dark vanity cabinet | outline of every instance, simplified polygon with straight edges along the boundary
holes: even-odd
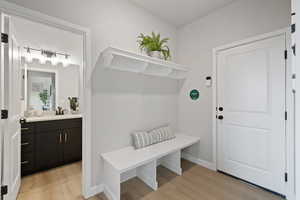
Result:
[[[22,129],[21,141],[22,139],[21,148],[21,169],[22,175],[27,175],[39,171],[52,168],[73,162],[80,161],[82,157],[82,122],[81,117],[77,119],[69,119],[49,121],[24,123],[21,124]]]
[[[35,163],[34,160],[35,160],[34,156],[35,146],[35,134],[34,127],[32,124],[28,124],[22,123],[24,124],[21,124],[21,165],[21,171],[22,175],[28,174],[33,172],[34,167]]]

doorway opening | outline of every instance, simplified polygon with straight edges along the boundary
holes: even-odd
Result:
[[[1,18],[5,28],[2,32],[9,38],[7,44],[2,46],[1,52],[4,63],[2,67],[6,75],[4,79],[5,86],[4,91],[6,101],[2,103],[9,109],[9,119],[4,127],[4,159],[15,158],[10,161],[4,161],[3,171],[5,175],[2,181],[9,189],[8,199],[24,199],[33,195],[32,191],[44,193],[46,186],[52,185],[63,189],[63,184],[76,183],[75,187],[79,187],[77,196],[81,196],[82,164],[83,134],[85,130],[84,88],[84,35],[75,33],[13,15],[2,14]],[[13,131],[8,127],[16,127]],[[14,126],[9,125],[14,122]],[[11,130],[15,134],[10,134]]]

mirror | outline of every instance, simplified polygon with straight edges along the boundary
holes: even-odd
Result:
[[[74,113],[74,99],[78,100],[79,96],[80,74],[80,67],[77,65],[71,65],[67,67],[57,66],[50,65],[52,63],[41,64],[37,62],[31,63],[25,63],[22,73],[23,78],[22,89],[22,95],[24,110],[25,113],[29,111],[54,112],[60,107],[67,113]]]
[[[30,69],[28,70],[27,71],[27,108],[31,107],[35,110],[52,111],[56,109],[56,86],[55,88],[56,82],[56,72],[52,72],[40,71]]]

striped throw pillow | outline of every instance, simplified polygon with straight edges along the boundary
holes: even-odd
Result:
[[[174,139],[176,137],[174,132],[172,130],[170,126],[166,126],[164,127],[163,128],[163,129],[166,134],[166,136],[167,140]]]
[[[152,138],[153,143],[157,143],[161,142],[175,138],[175,134],[174,133],[171,129],[170,126],[164,126],[159,128],[153,129],[153,130],[149,132],[150,137],[153,138],[153,140]]]
[[[136,149],[140,149],[148,146],[152,144],[153,144],[152,139],[148,133],[143,131],[141,132],[136,132],[132,133],[133,144],[135,148]]]

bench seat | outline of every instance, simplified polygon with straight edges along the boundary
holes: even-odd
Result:
[[[145,148],[136,150],[131,146],[118,150],[112,152],[100,154],[104,162],[104,191],[108,198],[112,200],[120,200],[120,190],[121,174],[129,171],[137,168],[137,176],[153,189],[156,190],[158,185],[156,179],[156,174],[157,160],[162,159],[160,164],[181,176],[181,165],[180,167],[181,159],[181,150],[199,142],[200,140],[199,138],[182,134],[176,134],[176,138],[171,140],[149,146]]]

